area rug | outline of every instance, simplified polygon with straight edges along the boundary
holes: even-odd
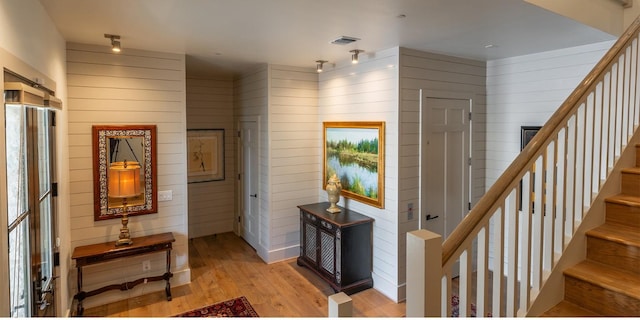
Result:
[[[174,316],[175,317],[259,317],[258,315],[244,295],[237,298],[221,302],[215,304],[190,311]]]
[[[456,294],[451,297],[451,317],[459,317],[459,298]],[[470,314],[471,313],[470,317],[476,317],[476,305],[472,303],[471,304],[470,308],[471,310]],[[487,317],[492,317],[492,313],[487,313]]]

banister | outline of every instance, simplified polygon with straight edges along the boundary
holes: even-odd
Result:
[[[504,196],[504,192],[510,192],[509,186],[521,179],[520,175],[524,173],[552,136],[561,130],[561,126],[565,123],[580,106],[580,102],[590,93],[589,88],[606,73],[608,67],[617,62],[617,58],[630,42],[637,38],[637,34],[640,30],[640,16],[627,28],[627,30],[616,42],[572,93],[568,97],[558,109],[509,166],[443,243],[442,254],[442,266],[446,265],[463,244],[467,238],[492,211],[491,210],[499,199]]]

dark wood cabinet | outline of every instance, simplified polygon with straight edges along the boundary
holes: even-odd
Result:
[[[340,207],[342,212],[334,214],[325,211],[330,206],[329,202],[320,203],[297,206],[300,210],[300,255],[297,260],[298,265],[307,267],[329,283],[335,292],[343,292],[350,294],[372,287],[373,283],[371,274],[372,268],[372,235],[373,219],[351,210]]]

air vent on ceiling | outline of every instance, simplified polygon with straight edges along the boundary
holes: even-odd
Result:
[[[358,38],[346,36],[342,36],[330,42],[333,44],[342,45],[346,45],[354,42],[361,39]]]

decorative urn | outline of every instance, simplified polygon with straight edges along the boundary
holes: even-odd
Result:
[[[328,180],[326,187],[326,191],[328,195],[328,199],[331,204],[327,211],[331,213],[337,213],[341,212],[340,208],[335,205],[340,199],[340,195],[342,188],[340,181],[335,174]]]

